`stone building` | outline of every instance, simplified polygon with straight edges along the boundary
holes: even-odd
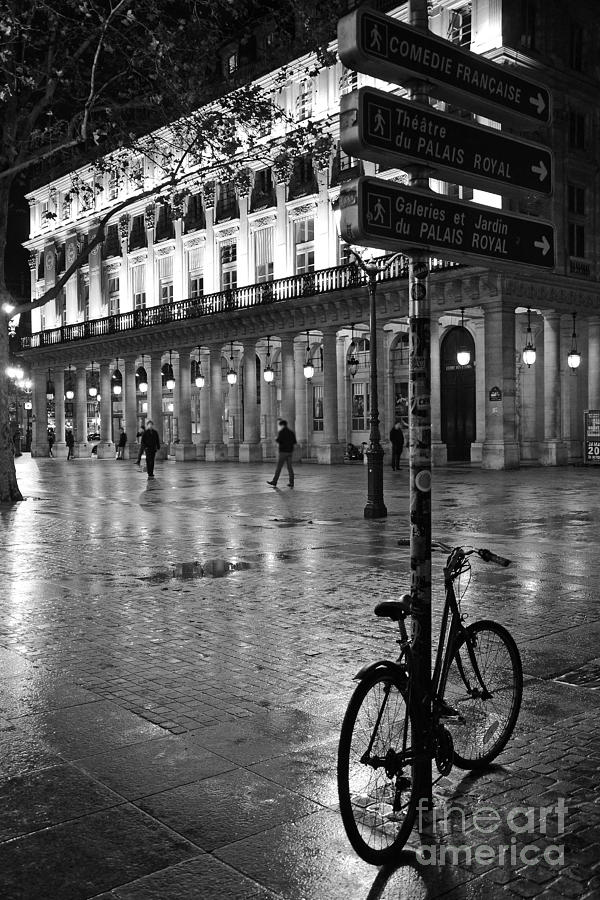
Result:
[[[350,158],[337,145],[327,171],[317,171],[308,155],[298,158],[287,176],[253,164],[248,189],[208,182],[176,206],[136,201],[110,221],[105,240],[56,300],[32,312],[32,334],[22,348],[33,377],[33,455],[48,455],[47,427],[55,427],[59,447],[67,425],[74,429],[78,456],[91,453],[90,435],[99,433],[98,456],[111,456],[121,423],[130,437],[129,453],[136,453],[134,437],[148,417],[153,419],[167,451],[178,460],[261,460],[273,456],[277,417],[284,416],[297,433],[302,456],[322,463],[341,462],[347,444],[369,441],[369,302],[365,279],[336,233],[334,208],[343,180],[380,171],[379,165]],[[554,190],[550,199],[522,193],[509,197],[431,179],[434,191],[553,222],[556,235],[554,271],[471,265],[433,258],[429,283],[432,302],[432,438],[434,463],[469,461],[492,469],[528,464],[560,465],[583,459],[583,410],[600,408],[599,186],[599,59],[600,10],[594,1],[572,0],[567,9],[557,0],[442,0],[430,4],[430,29],[435,34],[521,71],[551,89],[554,116],[549,127],[511,132],[553,148]],[[56,280],[102,213],[127,196],[128,185],[109,180],[95,202],[66,200],[73,178],[69,174],[29,193],[31,294],[37,298]],[[408,421],[408,269],[400,258],[377,285],[379,406],[384,441],[394,420]],[[362,85],[397,91],[393,86],[346,69],[340,61],[310,77],[291,74],[277,98],[300,121],[310,117],[338,135],[340,96]],[[526,344],[536,346],[535,362],[528,364],[522,358]],[[406,173],[388,168],[381,177],[406,180]],[[406,3],[387,12],[406,21]],[[469,363],[460,366],[456,351],[469,350]],[[567,363],[575,348],[581,360],[577,369]],[[465,117],[465,112],[438,102],[438,108]],[[153,176],[149,160],[141,160],[148,178]],[[84,166],[76,175],[83,181],[89,175]]]

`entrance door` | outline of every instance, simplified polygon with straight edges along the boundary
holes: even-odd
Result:
[[[440,355],[441,375],[441,436],[447,447],[447,461],[470,461],[470,445],[475,439],[475,419],[476,415],[475,396],[475,348],[473,339],[467,329],[454,326],[445,336],[442,342]],[[471,359],[468,365],[462,366],[457,363],[457,353],[460,348],[470,350]]]

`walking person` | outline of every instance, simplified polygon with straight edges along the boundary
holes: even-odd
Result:
[[[123,427],[120,427],[120,433],[118,442],[117,447],[116,460],[124,460],[124,450],[127,443],[127,435]]]
[[[67,456],[67,461],[68,461],[74,458],[74,436],[72,430],[68,429],[66,432],[65,439],[68,451]]]
[[[400,459],[404,445],[404,436],[400,422],[396,422],[390,432],[390,439],[392,446],[392,458],[391,465],[393,470],[400,470]]]
[[[48,439],[49,457],[53,457],[53,449],[52,449],[55,441],[55,437],[53,432],[49,430],[48,433]]]
[[[284,464],[287,464],[288,478],[288,487],[294,488],[294,472],[292,463],[292,459],[294,447],[297,443],[295,433],[287,427],[287,421],[281,418],[278,423],[278,435],[276,439],[279,446],[278,460],[274,476],[272,480],[267,482],[271,486],[276,487],[278,479]]]
[[[146,459],[146,466],[148,479],[154,479],[154,468],[155,456],[160,448],[160,440],[157,431],[154,429],[152,420],[148,420],[140,441],[140,447],[136,464],[141,465],[141,456],[145,451]]]

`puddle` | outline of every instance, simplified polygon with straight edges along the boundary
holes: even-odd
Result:
[[[196,561],[174,564],[169,570],[162,570],[146,575],[138,575],[137,579],[152,584],[163,584],[169,581],[187,580],[205,577],[223,577],[229,573],[251,569],[251,564],[245,561],[236,559],[211,558],[201,562]]]

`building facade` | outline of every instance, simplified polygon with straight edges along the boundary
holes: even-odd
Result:
[[[336,141],[328,169],[317,170],[308,154],[298,157],[286,173],[268,165],[249,164],[247,184],[205,182],[173,204],[137,201],[110,219],[105,240],[54,301],[32,311],[32,337],[24,340],[22,353],[33,378],[32,454],[48,455],[47,428],[54,428],[59,449],[67,427],[74,430],[77,455],[88,455],[99,434],[98,456],[111,456],[121,424],[129,436],[129,454],[137,453],[134,437],[151,417],[168,453],[178,459],[255,461],[273,457],[277,417],[284,416],[297,434],[303,457],[323,463],[341,462],[348,443],[359,445],[369,440],[369,301],[366,280],[336,231],[334,209],[343,180],[365,173],[406,182],[406,173],[349,158],[338,145],[340,96],[363,85],[401,92],[392,85],[347,70],[340,62],[307,78],[305,59],[277,91],[277,100],[296,121],[319,121]],[[499,469],[529,463],[558,466],[583,459],[583,411],[600,408],[600,332],[598,147],[600,128],[598,100],[600,11],[594,2],[571,2],[566,19],[562,3],[509,0],[444,1],[430,5],[430,30],[440,36],[511,66],[550,88],[555,109],[550,127],[522,134],[554,149],[554,192],[549,200],[525,194],[511,198],[431,179],[430,186],[440,193],[552,221],[556,232],[556,265],[552,272],[460,265],[450,259],[432,259],[429,286],[432,308],[432,438],[434,463],[462,461]],[[135,191],[135,183],[106,177],[103,191],[94,199],[72,196],[73,173],[82,182],[91,174],[84,168],[30,192],[31,228],[28,242],[32,297],[40,297],[65,270],[102,215]],[[380,280],[377,291],[378,398],[384,447],[391,425],[408,417],[408,262],[400,258]],[[149,159],[137,159],[147,183],[155,176]],[[535,346],[535,362],[522,360],[525,346]],[[406,4],[389,13],[406,20]],[[459,351],[469,350],[469,363],[458,363]],[[437,103],[439,108],[465,117],[465,112]],[[308,360],[314,372],[304,377]]]

